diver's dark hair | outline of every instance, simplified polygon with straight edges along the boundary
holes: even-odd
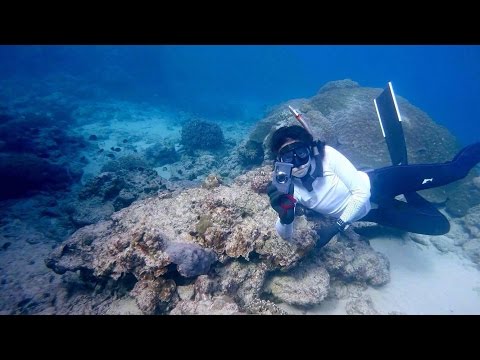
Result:
[[[272,153],[277,154],[281,146],[289,139],[301,141],[309,145],[311,145],[313,141],[313,138],[311,134],[301,126],[295,125],[290,126],[285,126],[278,129],[272,134],[270,141],[270,149]]]

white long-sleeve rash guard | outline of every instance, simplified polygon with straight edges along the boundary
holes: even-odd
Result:
[[[348,159],[338,151],[326,144],[323,165],[324,176],[316,178],[312,184],[313,188],[313,192],[308,192],[302,184],[301,179],[293,178],[294,188],[294,196],[297,201],[306,207],[322,214],[334,217],[339,218],[345,222],[351,223],[365,216],[371,210],[370,197],[370,180],[367,174],[361,171],[358,171]],[[292,238],[294,227],[294,222],[286,225],[280,223],[279,218],[276,223],[276,228],[277,232],[283,239],[288,240]],[[313,173],[316,164],[312,160],[312,166],[311,173]]]

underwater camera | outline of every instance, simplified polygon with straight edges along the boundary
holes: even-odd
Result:
[[[279,162],[275,162],[272,182],[277,189],[279,191],[283,193],[288,194],[292,181],[291,173],[292,173],[293,164],[289,163]]]

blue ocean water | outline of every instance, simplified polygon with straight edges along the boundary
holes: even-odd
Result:
[[[0,46],[0,79],[18,76],[33,80],[54,73],[62,72],[73,75],[107,90],[108,94],[125,99],[167,103],[175,107],[214,118],[243,117],[247,120],[257,119],[265,108],[293,98],[311,97],[328,81],[350,78],[362,86],[383,88],[388,81],[392,81],[395,91],[426,112],[438,123],[445,126],[464,144],[479,140],[479,129],[477,122],[480,115],[480,46],[472,45],[337,45],[291,45],[287,46],[259,45],[191,45],[173,46],[169,45],[145,46],[36,46]]]
[[[426,112],[438,123],[447,127],[464,145],[480,140],[476,118],[480,115],[479,46],[372,46],[296,46],[239,45],[125,46],[84,45],[80,46],[0,46],[0,258],[0,314],[83,313],[83,300],[76,304],[75,295],[83,296],[84,286],[60,274],[64,269],[53,261],[46,261],[48,254],[78,229],[110,218],[113,213],[152,196],[209,183],[212,187],[262,163],[265,153],[253,144],[237,147],[254,123],[262,119],[269,108],[294,98],[311,98],[329,81],[350,79],[365,87],[383,88],[391,80],[396,93]],[[467,189],[472,206],[466,209],[466,195],[459,195],[460,202],[451,207],[457,212],[471,210],[467,217],[456,219],[451,236],[428,239],[412,235],[410,242],[398,235],[374,238],[371,244],[373,249],[388,255],[392,278],[387,286],[369,292],[383,312],[422,313],[480,313],[478,273],[471,262],[459,263],[457,254],[464,254],[478,264],[477,211],[478,182],[472,181]],[[195,234],[211,226],[209,217],[202,214],[195,226]],[[320,313],[342,313],[342,307],[332,308],[321,304]],[[65,286],[78,292],[65,302],[61,299]],[[212,260],[207,256],[194,265],[207,268]],[[209,146],[209,154],[193,153],[203,145]],[[133,286],[133,275],[121,285],[129,289]],[[212,122],[191,121],[194,114]],[[186,249],[173,247],[172,258]],[[91,311],[103,312],[105,308],[96,305]],[[187,285],[186,279],[175,279],[181,284]],[[187,202],[186,213],[194,208]]]

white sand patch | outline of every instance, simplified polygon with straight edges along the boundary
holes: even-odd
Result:
[[[84,124],[79,126],[75,131],[86,139],[93,135],[97,136],[97,140],[87,140],[98,150],[87,149],[81,153],[88,159],[88,163],[83,168],[84,173],[82,179],[82,183],[99,174],[103,165],[116,158],[128,155],[142,156],[147,148],[163,140],[167,139],[180,148],[182,124],[193,116],[183,112],[163,112],[152,109],[136,112],[131,109],[132,105],[119,104],[118,116],[112,115],[111,119]],[[220,122],[209,119],[204,119],[220,126],[227,141],[237,144],[247,137],[254,124],[244,121]],[[171,174],[170,169],[163,166],[156,169],[160,176],[170,180]]]
[[[407,314],[480,314],[480,273],[472,262],[453,253],[441,253],[432,246],[426,247],[410,241],[406,241],[396,238],[381,238],[371,240],[371,244],[374,249],[384,254],[389,258],[391,267],[391,282],[377,289],[369,288],[366,293],[371,296],[377,310],[382,313],[387,313],[395,311]]]
[[[143,314],[136,304],[135,299],[132,298],[128,296],[121,299],[116,300],[110,304],[106,312],[106,315],[141,315]]]
[[[480,314],[480,271],[471,261],[453,252],[443,253],[437,250],[433,245],[429,246],[420,245],[412,241],[392,236],[393,237],[381,237],[370,240],[371,245],[375,250],[384,254],[389,258],[391,279],[389,283],[377,288],[370,287],[363,293],[372,299],[375,309],[381,314],[406,314],[410,315],[437,314],[443,315],[450,314]],[[326,315],[346,315],[345,305],[350,299],[327,299],[319,305],[304,312],[305,314]],[[297,309],[282,303],[283,308],[291,313],[303,313]]]
[[[116,158],[127,155],[141,155],[149,147],[165,138],[169,138],[175,141],[180,141],[181,133],[181,126],[172,118],[164,117],[153,117],[145,119],[128,121],[111,120],[108,124],[102,123],[92,123],[81,126],[76,130],[80,133],[87,139],[91,135],[96,135],[98,140],[90,141],[98,147],[98,151],[94,153],[86,151],[83,154],[88,158],[89,162],[84,168],[84,173],[83,182],[90,177],[98,175],[103,165],[112,160],[107,154],[113,154]],[[119,148],[121,151],[112,151],[112,148]],[[99,151],[103,148],[103,152]]]

